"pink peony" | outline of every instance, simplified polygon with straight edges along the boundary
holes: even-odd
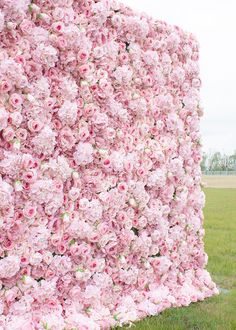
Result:
[[[56,135],[49,126],[45,126],[38,135],[33,138],[32,140],[33,146],[34,144],[35,151],[37,154],[41,154],[42,153],[46,155],[50,155],[53,151],[56,143],[55,136],[56,138]]]
[[[4,108],[0,108],[0,130],[1,130],[7,127],[8,123],[9,114]]]
[[[71,126],[71,125],[75,124],[77,117],[77,105],[78,104],[74,103],[68,101],[65,101],[60,109],[59,108],[58,115],[61,121],[67,125]]]
[[[93,155],[94,151],[93,147],[90,143],[86,143],[80,142],[79,143],[76,148],[76,150],[73,155],[75,161],[77,165],[85,165],[91,163],[93,160]]]
[[[5,24],[4,20],[5,22],[4,17],[4,13],[0,11],[0,31],[1,33],[4,27],[4,22]]]
[[[1,208],[8,207],[12,201],[13,199],[12,192],[13,194],[13,189],[11,185],[1,179],[0,180],[0,206]]]
[[[20,258],[17,256],[10,255],[12,256],[8,256],[0,260],[0,278],[2,279],[6,278],[10,278],[17,274],[17,273],[20,269]]]

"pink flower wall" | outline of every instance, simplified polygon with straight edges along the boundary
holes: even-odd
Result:
[[[187,305],[218,293],[216,286],[206,269],[207,256],[204,250],[203,208],[205,200],[201,187],[201,149],[199,124],[203,111],[200,104],[199,43],[192,34],[143,14],[139,15],[122,4],[112,0],[34,0],[0,0],[0,330],[7,330],[88,330],[109,329],[113,326],[127,324],[150,315],[155,315],[167,308]]]

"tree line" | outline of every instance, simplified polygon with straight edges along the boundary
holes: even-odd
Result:
[[[213,153],[209,153],[203,152],[202,156],[201,167],[202,171],[236,171],[236,149],[233,154],[230,155],[224,154],[218,151]]]

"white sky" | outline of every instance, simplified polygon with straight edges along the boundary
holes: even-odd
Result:
[[[201,130],[202,134],[203,150],[212,152],[217,150],[227,153],[232,153],[236,148],[236,41],[236,0],[174,0],[122,0],[120,1],[140,12],[145,12],[155,17],[168,23],[177,25],[184,29],[193,33],[198,39],[200,43],[200,67],[202,84],[201,95],[201,103],[204,108],[204,115],[201,119]]]

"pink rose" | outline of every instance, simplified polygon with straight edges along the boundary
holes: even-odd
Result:
[[[122,23],[122,19],[121,15],[117,14],[116,14],[112,16],[112,20],[111,20],[114,27],[119,27],[117,28],[121,27]]]
[[[91,71],[91,68],[89,64],[84,64],[80,66],[79,69],[78,69],[81,76],[81,77],[85,78],[88,77]]]
[[[8,126],[8,127],[4,129],[2,134],[4,139],[9,142],[10,141],[12,141],[15,136],[15,133],[12,127]]]
[[[79,198],[80,194],[80,189],[75,187],[72,187],[69,192],[69,198],[73,201],[74,201]]]
[[[27,124],[28,124],[28,127],[31,132],[39,132],[43,127],[43,123],[38,119],[30,119]]]
[[[79,128],[78,137],[78,139],[82,141],[86,141],[90,135],[90,134],[89,130],[87,126],[83,126]]]
[[[24,206],[23,213],[25,217],[31,219],[35,217],[37,212],[36,209],[37,208],[29,203],[28,203]]]
[[[60,134],[60,142],[62,149],[68,149],[68,150],[72,149],[76,141],[72,131],[69,127],[65,127],[61,129]]]
[[[64,29],[64,23],[62,22],[54,22],[52,25],[53,32],[54,31],[59,33],[63,33]]]
[[[80,50],[77,55],[77,58],[78,62],[83,63],[87,62],[89,58],[89,53],[87,51],[81,50]]]
[[[22,140],[20,141],[25,141],[27,138],[28,134],[27,130],[22,128],[18,128],[16,132],[16,135],[17,139]]]
[[[37,177],[37,171],[33,169],[29,170],[23,173],[22,177],[22,181],[23,180],[28,183],[32,183],[36,181]]]
[[[12,88],[12,85],[10,80],[2,80],[0,83],[0,93],[5,93],[9,92]]]
[[[25,19],[21,22],[20,27],[20,28],[23,33],[24,34],[28,34],[32,33],[32,32],[34,25],[32,21],[27,19]]]
[[[21,106],[23,101],[21,95],[16,93],[15,93],[11,94],[11,95],[9,99],[9,103],[15,108],[17,108]]]
[[[160,274],[165,274],[168,270],[170,267],[172,263],[168,258],[164,256],[159,256],[161,257],[154,257],[151,263],[155,270]]]
[[[120,182],[117,187],[119,192],[123,193],[127,192],[128,188],[127,184],[124,182]]]

